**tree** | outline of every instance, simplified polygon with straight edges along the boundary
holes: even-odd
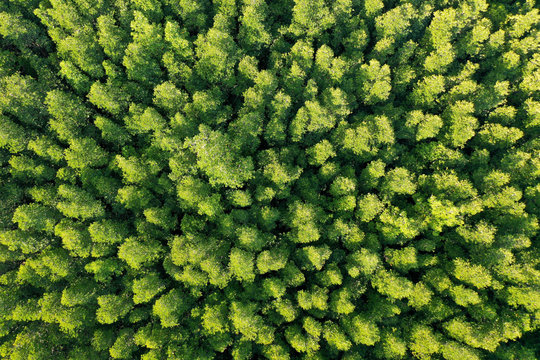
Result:
[[[31,124],[36,121],[39,123],[43,123],[46,110],[43,104],[44,95],[40,88],[40,86],[33,78],[16,73],[1,78],[0,83],[0,89],[4,95],[0,100],[0,110],[6,114],[10,114],[25,124]]]
[[[256,314],[256,304],[247,302],[248,303],[233,301],[230,306],[229,318],[235,332],[239,334],[246,340],[256,340],[263,326],[263,321],[261,316]]]
[[[347,337],[344,333],[339,326],[329,321],[325,323],[323,332],[323,336],[329,345],[341,351],[346,351],[350,349],[352,345],[351,341]]]
[[[484,147],[490,149],[502,149],[511,147],[514,144],[521,138],[523,137],[523,132],[517,128],[505,127],[499,124],[486,124],[477,132],[478,141],[483,144]]]
[[[20,14],[15,14],[2,11],[0,14],[0,22],[2,25],[0,28],[0,35],[2,35],[5,40],[14,45],[21,51],[23,51],[27,48],[42,49],[44,50],[50,48],[50,41],[36,24],[26,19]]]
[[[154,273],[150,273],[140,278],[134,280],[132,287],[134,295],[133,298],[133,302],[136,304],[148,302],[161,292],[165,290],[166,286],[164,281],[160,278],[158,274]]]
[[[292,59],[294,64],[295,62],[300,68],[300,69],[306,72],[310,71],[312,67],[314,62],[313,63],[314,51],[312,41],[308,40],[298,40],[293,46],[290,50]]]
[[[174,115],[184,107],[187,100],[187,95],[176,87],[172,82],[164,82],[154,88],[154,96],[153,100],[155,105],[160,108],[168,112],[169,114]]]
[[[292,183],[299,178],[302,172],[302,168],[295,164],[294,161],[295,154],[294,149],[285,149],[280,152],[271,149],[261,153],[259,160],[260,164],[263,168],[263,176],[280,189],[286,188]]]
[[[379,159],[380,160],[375,160],[367,164],[367,165],[362,171],[361,176],[362,182],[364,187],[369,189],[376,188],[380,181],[385,175],[385,163]]]
[[[271,143],[284,141],[286,137],[285,131],[286,129],[286,125],[285,120],[289,113],[292,101],[291,97],[282,91],[278,91],[271,102],[270,106],[272,114],[270,120],[264,130],[264,138]]]
[[[159,165],[157,162],[150,159],[145,159],[141,157],[132,156],[128,158],[126,158],[120,155],[117,155],[115,160],[117,165],[122,172],[123,178],[126,183],[137,184],[146,184],[161,170]]]
[[[127,92],[123,88],[111,83],[104,84],[96,80],[91,86],[90,91],[87,96],[90,102],[97,107],[110,113],[113,115],[118,116],[128,108],[128,102],[130,98]]]
[[[413,135],[417,141],[435,137],[443,125],[443,121],[438,115],[424,114],[420,110],[416,110],[409,113],[405,125],[407,128],[411,128]]]
[[[413,284],[406,278],[396,275],[394,272],[382,270],[376,273],[373,278],[372,284],[380,293],[393,299],[400,299],[408,297],[412,294],[413,288]]]
[[[310,204],[297,202],[290,207],[290,225],[293,230],[289,235],[294,242],[301,243],[307,243],[317,241],[320,237],[320,233],[317,224],[321,215],[314,206]]]
[[[202,323],[205,330],[212,334],[221,333],[225,333],[229,329],[228,312],[228,308],[226,303],[223,302],[215,305],[205,305],[204,313],[202,316]]]
[[[35,203],[23,205],[18,207],[13,214],[13,222],[17,224],[20,229],[26,231],[43,231],[48,233],[52,233],[55,225],[59,219],[58,213],[51,207]]]
[[[67,306],[72,307],[74,306],[87,304],[95,301],[96,297],[96,290],[97,284],[91,280],[87,278],[76,281],[62,291],[61,304]]]
[[[124,266],[121,261],[115,258],[106,258],[104,259],[99,259],[89,263],[85,265],[85,270],[90,273],[93,273],[95,280],[101,283],[106,283],[110,282],[113,276],[120,275],[124,268]]]
[[[461,101],[447,108],[445,115],[446,120],[448,121],[450,125],[446,133],[446,137],[451,145],[458,147],[462,146],[475,135],[475,131],[478,125],[478,121],[475,117],[471,115],[474,111],[474,107],[472,103],[464,101]]]
[[[67,219],[62,219],[55,227],[54,231],[56,236],[59,236],[62,240],[63,246],[73,254],[73,255],[83,257],[89,257],[91,250],[91,241],[90,236],[85,227]]]
[[[180,201],[180,204],[188,209],[193,209],[197,210],[198,214],[213,217],[221,213],[221,197],[219,193],[214,193],[212,192],[209,184],[204,183],[201,179],[189,176],[185,176],[179,181],[177,187],[177,194]]]
[[[473,265],[466,262],[461,259],[457,259],[453,261],[454,267],[454,276],[458,279],[470,285],[472,285],[480,289],[487,287],[491,285],[492,279],[491,275],[485,268],[480,265]]]
[[[104,14],[97,18],[98,37],[98,41],[104,52],[108,56],[114,61],[119,62],[122,58],[126,48],[128,37],[125,31],[116,24],[114,17],[109,14]]]
[[[255,2],[245,2],[242,9],[240,19],[241,26],[239,31],[240,35],[240,40],[243,46],[244,47],[253,51],[257,51],[262,47],[269,44],[271,40],[271,35],[267,30],[267,26],[265,23],[267,11],[267,4],[263,1],[259,1]]]
[[[295,141],[301,140],[304,134],[312,132],[324,132],[328,131],[334,127],[336,120],[333,116],[316,101],[307,101],[304,106],[299,109],[290,126],[291,137]]]
[[[381,187],[384,192],[392,194],[392,193],[399,194],[408,194],[410,195],[414,193],[416,189],[416,186],[407,169],[403,168],[396,168],[387,172],[385,179]]]
[[[158,316],[163,327],[172,327],[178,325],[181,316],[188,308],[189,302],[179,289],[174,289],[157,299],[153,306],[153,313]]]
[[[358,277],[361,274],[365,275],[369,275],[375,272],[380,265],[380,259],[377,254],[372,252],[367,249],[356,250],[353,254],[351,254],[347,260],[348,270],[349,275],[354,278]]]
[[[233,81],[233,70],[235,65],[238,60],[237,47],[232,37],[220,29],[212,28],[204,35],[200,34],[194,43],[197,60],[195,65],[195,69],[199,76],[212,84],[218,83],[229,84]]]
[[[380,340],[380,332],[378,326],[372,321],[361,315],[358,315],[344,321],[344,328],[351,339],[354,343],[359,344],[363,344],[368,346],[372,346]]]
[[[302,333],[300,326],[297,325],[288,327],[285,331],[285,337],[293,349],[301,353],[305,353],[312,354],[320,348],[318,343],[318,339],[308,335],[307,336]]]
[[[122,63],[126,69],[126,74],[129,79],[149,84],[153,84],[158,83],[162,75],[159,64],[159,60],[163,53],[164,42],[163,41],[163,27],[159,24],[151,23],[147,17],[139,11],[135,10],[133,13],[133,19],[131,23],[132,37],[133,41],[126,48]]]
[[[100,116],[96,116],[94,121],[94,125],[101,131],[101,135],[102,139],[112,144],[121,146],[125,144],[130,141],[131,137],[125,129],[113,121],[108,118]]]
[[[26,132],[23,127],[11,121],[6,117],[2,116],[0,119],[0,148],[4,148],[13,153],[18,153],[26,149],[28,144],[28,140]]]
[[[331,143],[327,140],[323,140],[307,150],[305,151],[309,157],[309,161],[311,165],[321,165],[327,160],[337,155],[336,154]]]
[[[31,180],[37,183],[41,183],[52,180],[54,177],[54,172],[52,168],[42,161],[38,160],[36,161],[29,157],[24,155],[13,155],[9,160],[9,171],[12,177],[24,183]]]
[[[148,222],[159,226],[165,229],[171,229],[175,228],[177,221],[175,216],[171,213],[172,209],[168,207],[164,207],[160,208],[149,208],[144,211],[144,214]]]
[[[357,82],[359,91],[358,96],[361,97],[363,102],[369,105],[384,101],[389,97],[391,89],[390,78],[390,69],[388,65],[381,65],[378,60],[373,59],[368,62],[370,63],[361,65],[358,75]]]
[[[288,255],[286,250],[278,248],[267,250],[260,252],[257,258],[257,267],[260,273],[264,274],[270,271],[276,271],[281,269],[285,267],[287,263],[287,259]]]
[[[129,296],[123,295],[111,295],[103,295],[98,297],[97,299],[99,307],[96,312],[96,319],[101,323],[106,324],[110,324],[116,322],[121,318],[128,314],[128,312],[132,309],[133,305]]]
[[[451,44],[450,43],[438,47],[434,52],[427,56],[424,62],[424,69],[430,73],[442,73],[446,72],[447,68],[451,65],[455,57],[455,53]]]
[[[241,227],[237,229],[238,243],[239,246],[245,248],[246,250],[250,250],[256,252],[260,251],[265,245],[267,241],[265,234],[261,233],[257,228],[253,227]]]
[[[329,46],[323,45],[316,51],[315,58],[315,65],[314,74],[316,77],[318,84],[338,84],[342,81],[346,68],[347,63],[340,57],[334,57],[334,52]],[[341,91],[342,90],[333,88],[328,90],[327,94],[331,95],[333,93],[340,93],[338,96],[340,97],[344,95]]]
[[[91,85],[91,81],[89,76],[82,71],[74,64],[70,61],[63,60],[59,63],[60,67],[60,73],[72,87],[76,92],[80,94],[84,94],[88,93]]]
[[[100,147],[92,138],[79,138],[77,139],[73,139],[69,141],[70,145],[69,148],[64,151],[64,156],[69,166],[76,169],[80,169],[90,167],[99,167],[108,163],[108,159],[107,152]]]
[[[126,262],[132,269],[140,269],[153,263],[160,259],[163,250],[159,242],[154,240],[141,240],[132,237],[127,239],[119,246],[118,253],[118,257]]]
[[[321,270],[325,263],[329,258],[332,253],[328,246],[316,247],[318,246],[307,246],[298,250],[297,254],[302,261],[302,267],[308,270]]]
[[[39,156],[48,160],[55,163],[59,163],[64,157],[64,152],[61,146],[49,136],[41,136],[27,142],[28,144],[28,148],[34,152]]]
[[[192,96],[193,101],[187,103],[183,110],[188,117],[199,119],[199,123],[202,123],[210,125],[215,124],[220,124],[230,119],[231,115],[231,107],[225,104],[224,92],[218,86],[213,86],[208,90],[194,92]],[[192,124],[189,128],[197,129],[197,124]]]
[[[445,89],[445,78],[440,75],[430,75],[417,82],[410,94],[410,98],[413,103],[428,108],[434,107],[438,101],[438,97]]]
[[[246,251],[242,250],[238,248],[233,248],[229,256],[229,268],[232,274],[240,281],[252,282],[255,278],[253,259],[253,255]]]
[[[167,2],[172,8],[175,14],[179,16],[183,21],[187,27],[190,31],[198,30],[202,29],[206,25],[208,14],[207,10],[210,5],[207,1],[200,2],[192,0],[182,0],[179,2]]]
[[[357,210],[356,214],[359,219],[364,222],[368,222],[372,220],[384,209],[384,205],[382,201],[374,194],[368,194],[359,198],[358,203]]]
[[[143,188],[131,185],[129,186],[124,186],[118,190],[117,200],[121,203],[128,209],[135,211],[139,211],[147,207],[155,201],[155,199],[150,191],[145,188]]]
[[[335,21],[334,17],[330,10],[323,1],[316,1],[311,3],[301,0],[296,0],[292,11],[293,17],[293,21],[290,27],[290,31],[296,36],[305,35],[309,37],[316,37],[321,35],[326,30],[332,26]]]
[[[418,264],[417,251],[415,247],[410,246],[398,250],[396,249],[387,249],[384,254],[386,261],[395,269],[401,272],[407,273],[411,270],[418,268]]]
[[[230,140],[228,136],[219,132],[210,130],[210,128],[201,125],[199,128],[199,134],[192,139],[188,144],[189,148],[197,155],[197,163],[199,167],[209,179],[211,185],[222,185],[227,187],[236,188],[240,187],[246,181],[252,178],[253,165],[251,157],[240,157],[236,154],[227,150],[230,146]]]
[[[99,78],[105,73],[101,64],[104,59],[103,52],[95,36],[93,29],[87,25],[83,25],[78,31],[71,33],[73,34],[60,40],[57,45],[59,54],[67,60],[70,60],[74,63],[82,70],[93,78]]]
[[[83,220],[95,218],[99,218],[105,215],[105,211],[102,203],[87,192],[76,186],[62,184],[58,188],[58,194],[64,201],[59,201],[56,206],[60,212],[61,212],[66,216]]]
[[[129,359],[137,348],[133,340],[133,330],[129,328],[126,328],[119,331],[119,334],[112,346],[110,347],[109,352],[112,358],[117,359]]]

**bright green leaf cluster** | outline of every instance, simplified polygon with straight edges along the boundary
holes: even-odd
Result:
[[[13,0],[0,3],[0,358],[8,360],[47,359],[99,360],[114,359],[170,360],[251,359],[286,360],[361,359],[530,360],[540,357],[540,251],[538,218],[540,214],[540,12],[535,1],[471,0]]]

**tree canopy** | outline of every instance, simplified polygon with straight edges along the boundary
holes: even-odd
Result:
[[[9,0],[0,2],[0,350],[0,359],[83,359],[202,360],[219,359],[345,359],[531,360],[540,358],[540,50],[540,9],[534,0]]]

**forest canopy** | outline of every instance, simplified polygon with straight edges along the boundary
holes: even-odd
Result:
[[[251,359],[286,360],[360,359],[531,360],[540,358],[540,136],[540,9],[533,0],[0,0],[0,358],[8,360],[53,359],[87,360],[114,359],[170,360]]]

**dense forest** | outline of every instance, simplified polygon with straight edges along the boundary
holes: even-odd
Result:
[[[540,7],[531,0],[1,0],[0,11],[0,358],[10,360],[75,360],[344,359],[532,360],[540,358],[540,73]]]

